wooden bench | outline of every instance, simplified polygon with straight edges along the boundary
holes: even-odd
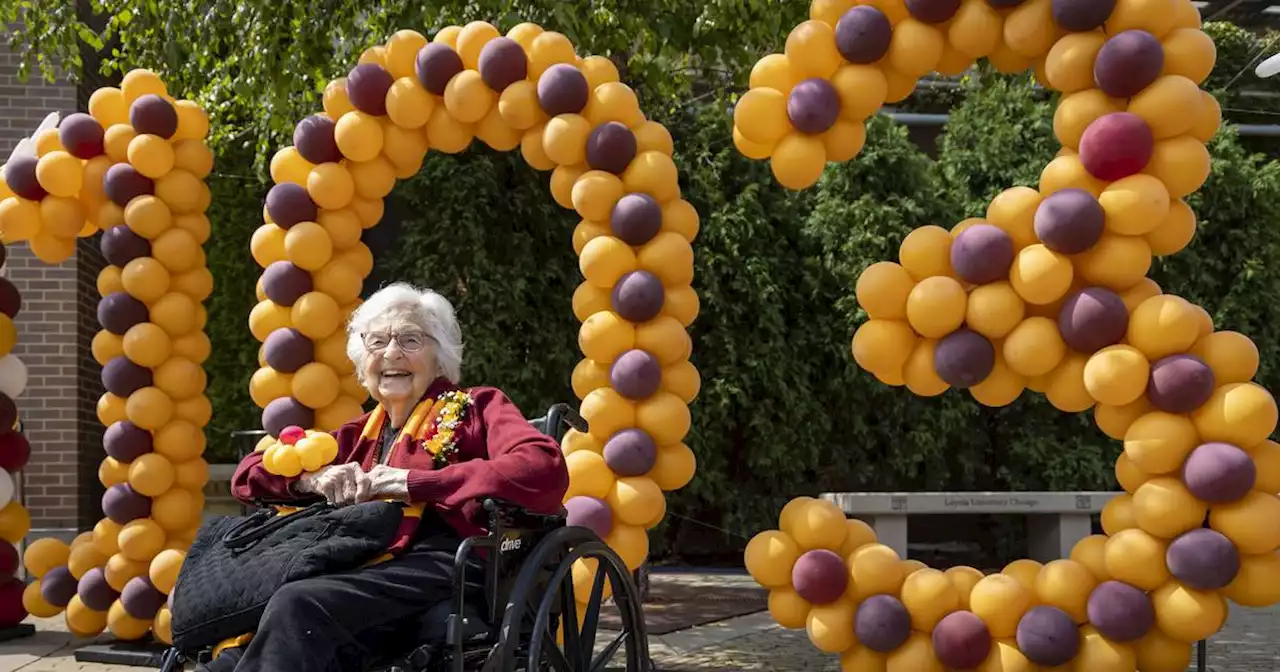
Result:
[[[1029,549],[1031,558],[1043,562],[1068,557],[1073,546],[1081,539],[1092,534],[1091,516],[1100,513],[1107,502],[1123,492],[891,492],[823,493],[820,498],[836,503],[847,516],[866,520],[874,529],[880,542],[892,548],[903,558],[907,558],[908,520],[911,515],[986,514],[1022,515],[1028,518]]]

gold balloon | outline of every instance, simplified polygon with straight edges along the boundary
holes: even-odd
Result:
[[[939,226],[927,225],[912,230],[904,239],[899,248],[899,262],[908,272],[913,280],[920,282],[928,278],[938,276],[954,278],[955,274],[950,263],[950,250],[954,239],[951,234]]]

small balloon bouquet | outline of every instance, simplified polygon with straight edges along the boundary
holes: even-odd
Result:
[[[286,477],[295,477],[304,472],[313,472],[331,464],[338,454],[338,444],[336,438],[326,432],[304,429],[298,426],[289,426],[282,431],[275,442],[266,442],[257,449],[264,453],[262,464],[269,473]]]

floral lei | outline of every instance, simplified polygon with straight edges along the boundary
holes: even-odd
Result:
[[[437,399],[432,410],[433,419],[427,429],[426,437],[423,444],[425,449],[433,455],[433,463],[438,468],[445,466],[451,462],[458,450],[456,431],[464,418],[467,410],[473,404],[469,393],[459,390],[442,393]]]

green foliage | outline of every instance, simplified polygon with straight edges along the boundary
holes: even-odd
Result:
[[[1032,88],[1030,74],[1018,77],[988,77],[985,85],[971,84],[971,91],[964,104],[952,110],[946,133],[940,140],[938,170],[949,197],[957,201],[962,208],[956,221],[965,217],[982,216],[992,198],[1011,186],[1036,186],[1041,171],[1059,148],[1052,128],[1053,108],[1047,97]]]
[[[203,365],[208,377],[207,395],[215,412],[207,431],[209,461],[233,461],[236,453],[229,436],[231,432],[260,428],[260,412],[248,395],[249,378],[257,368],[258,343],[247,327],[249,312],[256,305],[255,285],[261,270],[251,257],[248,242],[256,228],[262,224],[261,203],[269,186],[255,178],[216,173],[207,179],[213,198],[208,214],[212,227],[212,235],[204,246],[208,266],[214,277],[214,292],[205,303],[209,318],[205,328],[213,347],[211,355]],[[244,165],[254,160],[249,151],[227,149],[218,157],[220,162],[233,165],[238,161]]]
[[[1280,300],[1280,281],[1275,273],[1275,260],[1280,253],[1280,233],[1273,224],[1280,215],[1280,163],[1246,152],[1233,132],[1220,132],[1209,147],[1212,156],[1211,175],[1202,189],[1187,200],[1199,219],[1195,240],[1179,254],[1156,261],[1151,275],[1167,293],[1179,294],[1208,310],[1218,330],[1234,330],[1249,336],[1259,348],[1261,360],[1258,382],[1271,390],[1280,389],[1280,325],[1276,321],[1274,308]]]
[[[389,202],[384,224],[398,223],[394,255],[387,260],[385,276],[373,282],[404,281],[440,290],[457,308],[466,344],[465,384],[502,386],[529,417],[539,415],[554,403],[573,400],[569,376],[580,358],[576,345],[578,323],[572,314],[571,297],[581,280],[570,236],[579,218],[550,199],[546,175],[529,168],[517,153],[499,154],[486,149],[475,149],[458,158],[432,153],[417,176],[398,187]],[[366,282],[366,292],[377,289]]]

